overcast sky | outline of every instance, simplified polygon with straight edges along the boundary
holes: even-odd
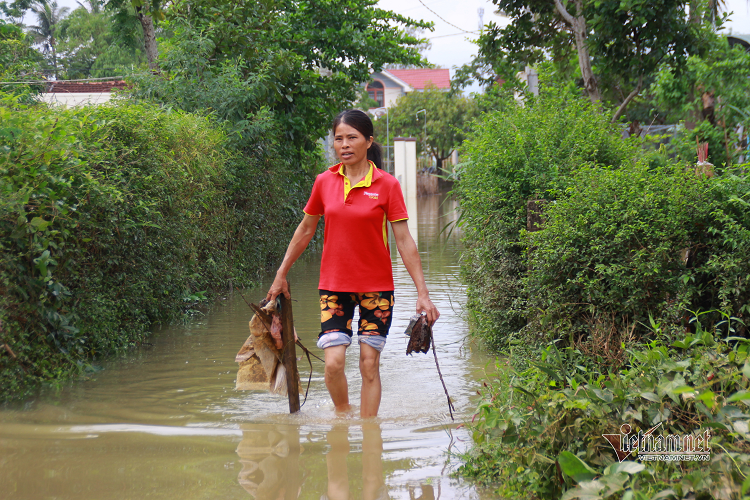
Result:
[[[470,61],[472,56],[476,54],[477,48],[471,41],[478,35],[469,32],[477,32],[479,27],[479,9],[484,8],[483,21],[487,23],[492,20],[501,25],[507,23],[507,19],[496,16],[493,4],[489,1],[477,0],[379,0],[379,7],[416,19],[434,22],[434,31],[425,35],[431,39],[432,47],[427,53],[428,60],[437,66],[451,69],[451,76],[454,68]],[[750,34],[750,0],[726,0],[727,10],[733,13],[726,31],[738,34]],[[59,5],[76,9],[78,5],[75,0],[58,0]]]
[[[469,61],[478,49],[470,40],[476,38],[476,34],[466,34],[461,31],[477,31],[479,24],[479,9],[484,8],[484,23],[493,21],[501,26],[507,24],[508,20],[495,14],[493,5],[490,1],[475,0],[418,0],[379,0],[380,7],[417,19],[434,22],[434,31],[426,35],[432,41],[432,47],[427,54],[428,61],[438,66],[452,69]],[[727,10],[734,13],[726,29],[736,34],[750,34],[750,0],[726,0]]]

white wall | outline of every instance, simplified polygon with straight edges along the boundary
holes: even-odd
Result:
[[[403,93],[400,88],[396,87],[397,88],[384,88],[384,103],[385,107],[390,107],[394,106],[396,101]]]
[[[69,107],[91,104],[102,104],[107,102],[112,99],[113,94],[108,92],[103,92],[101,93],[42,93],[38,96],[42,101],[50,104],[61,105]]]

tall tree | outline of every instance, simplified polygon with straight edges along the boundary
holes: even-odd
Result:
[[[40,54],[31,47],[32,43],[31,36],[23,32],[21,28],[13,24],[0,20],[0,82],[9,81],[36,79],[41,59]],[[4,86],[0,83],[0,89],[6,92],[17,93],[23,93],[26,89],[19,85],[12,85]]]
[[[578,76],[592,101],[604,100],[617,107],[612,120],[617,120],[653,77],[660,64],[667,62],[677,67],[685,62],[687,55],[697,50],[699,38],[687,12],[690,0],[492,0],[512,21],[507,27],[501,28],[492,22],[478,41],[480,54],[474,64],[459,71],[459,77],[466,81],[476,77],[488,83],[499,77],[509,79],[525,65],[532,65],[542,60],[551,59],[561,71],[573,74],[569,60],[574,53],[578,57]]]
[[[95,0],[76,9],[58,25],[58,53],[61,70],[69,78],[103,77],[130,74],[133,68],[143,62],[143,51],[129,45],[114,32],[113,12],[103,10]]]
[[[9,20],[11,24],[22,26],[22,23],[24,16],[29,9],[31,5],[36,0],[11,0],[13,1],[2,0],[0,3],[0,15],[1,15]]]
[[[37,21],[37,25],[28,26],[28,30],[42,47],[43,54],[49,58],[53,71],[54,76],[57,78],[58,74],[57,53],[57,27],[70,10],[68,7],[59,7],[56,0],[47,0],[43,1],[37,1],[31,4],[30,9],[36,16]]]
[[[272,111],[293,150],[316,150],[319,139],[324,136],[333,116],[356,100],[358,85],[387,64],[427,64],[416,49],[421,40],[404,32],[403,27],[431,28],[431,24],[421,22],[375,7],[375,0],[241,0],[230,2],[219,0],[177,0],[168,8],[165,27],[173,36],[163,41],[165,49],[159,63],[165,77],[142,80],[139,91],[186,109],[210,108],[222,117],[237,123],[247,123],[250,116],[262,109]]]
[[[736,148],[737,144],[743,142],[744,138],[735,136],[739,125],[744,124],[747,128],[750,109],[750,81],[747,76],[750,72],[750,53],[740,46],[730,48],[726,37],[715,35],[711,49],[704,54],[691,56],[684,70],[679,72],[666,65],[662,67],[656,80],[649,90],[658,109],[667,114],[672,123],[692,122],[691,131],[686,128],[680,130],[676,141],[672,141],[677,147],[678,153],[687,161],[695,161],[695,140],[709,143],[710,161],[716,165],[728,165],[734,162],[740,152]]]
[[[386,137],[386,118],[378,119],[376,123],[376,135],[384,138],[390,144],[394,136],[419,137],[418,147],[420,151],[435,157],[438,173],[445,174],[442,163],[463,143],[470,121],[478,114],[477,101],[431,86],[421,92],[412,92],[399,98],[394,106],[389,109],[388,124],[390,136]]]
[[[426,34],[426,30],[424,29],[413,27],[408,27],[403,31],[409,36],[420,39],[421,41],[415,48],[419,53],[421,55],[426,58],[426,52],[432,48],[432,43],[427,39],[421,38]],[[414,69],[423,67],[422,65],[406,64],[388,64],[386,69]]]
[[[570,30],[574,35],[576,50],[578,54],[578,60],[584,86],[590,98],[593,102],[598,102],[601,98],[598,85],[592,69],[591,60],[587,44],[588,30],[587,24],[583,12],[583,0],[573,0],[572,4],[575,8],[575,15],[571,15],[560,0],[554,0],[555,8],[568,26]]]
[[[106,7],[117,13],[116,19],[122,24],[128,24],[130,17],[135,16],[142,27],[143,45],[150,69],[155,72],[158,68],[158,46],[157,42],[155,20],[163,20],[165,17],[165,3],[160,0],[106,0]]]

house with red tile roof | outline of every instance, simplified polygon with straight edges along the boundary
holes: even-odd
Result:
[[[450,89],[450,69],[394,69],[384,70],[372,74],[372,80],[365,86],[370,97],[379,103],[380,107],[391,107],[399,97],[413,91],[422,91],[431,85],[444,90]]]

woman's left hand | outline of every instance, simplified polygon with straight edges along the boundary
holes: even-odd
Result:
[[[416,310],[417,314],[425,313],[429,324],[432,328],[440,316],[440,314],[436,307],[431,300],[428,295],[419,294],[416,306]]]

